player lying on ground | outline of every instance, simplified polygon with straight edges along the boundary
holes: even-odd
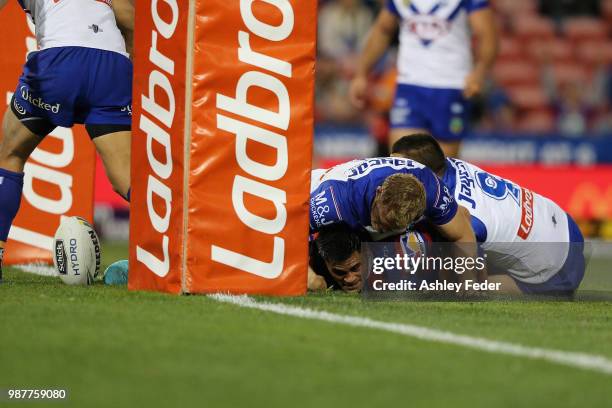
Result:
[[[312,177],[310,203],[310,227],[313,232],[324,226],[342,222],[347,224],[352,229],[383,233],[402,233],[411,225],[422,219],[428,220],[436,231],[448,241],[465,243],[464,250],[472,242],[473,248],[463,256],[476,256],[475,235],[471,226],[469,214],[465,208],[459,206],[444,183],[429,169],[418,162],[401,158],[380,157],[347,162],[326,170],[315,170]],[[475,276],[472,270],[463,275],[462,279],[483,280],[485,276]]]
[[[391,149],[394,155],[419,161],[435,171],[447,186],[458,203],[468,209],[477,239],[488,253],[488,268],[495,267],[510,274],[523,293],[570,293],[577,289],[584,275],[585,265],[583,236],[573,219],[553,201],[503,178],[487,172],[465,161],[446,157],[434,138],[426,134],[400,138]]]
[[[372,241],[371,237],[366,234],[353,230],[343,223],[339,223],[323,228],[310,246],[310,265],[314,273],[324,279],[328,287],[342,290],[351,293],[359,292],[363,287],[361,247],[362,241]],[[415,228],[404,233],[388,237],[383,240],[396,244],[383,246],[385,251],[395,248],[398,254],[412,256],[419,251],[424,251],[425,257],[432,254],[426,252],[433,247],[429,246],[432,240],[438,241],[439,237],[432,238],[427,226],[419,223]],[[494,294],[536,294],[566,297],[573,294],[573,290],[560,291],[545,282],[527,287],[516,285],[521,282],[510,273],[503,273],[498,268],[495,275],[489,274],[487,278],[488,283],[499,284]],[[434,270],[419,270],[411,279],[418,283],[423,280],[430,282],[447,280],[454,281],[451,274],[450,279]],[[394,253],[386,253],[386,257],[393,257]]]
[[[23,173],[25,162],[44,137],[59,126],[72,127],[76,122],[84,124],[104,164],[108,176],[115,190],[129,201],[130,176],[132,64],[126,51],[125,41],[117,25],[119,21],[125,33],[129,33],[133,24],[133,7],[125,0],[103,1],[91,0],[17,0],[35,24],[38,50],[29,54],[3,122],[0,149],[0,280],[2,258],[10,227],[19,209],[23,185]],[[1,9],[8,0],[0,0]],[[116,17],[112,6],[118,11]]]

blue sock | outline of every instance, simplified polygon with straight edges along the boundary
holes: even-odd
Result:
[[[0,168],[0,241],[4,241],[6,242],[11,225],[18,211],[21,200],[23,185],[23,173],[17,173]]]

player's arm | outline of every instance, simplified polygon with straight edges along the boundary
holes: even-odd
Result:
[[[498,35],[493,13],[490,7],[487,6],[471,12],[469,15],[469,24],[471,29],[477,40],[477,47],[475,51],[476,62],[472,71],[466,79],[464,91],[464,95],[469,98],[481,92],[487,74],[492,67],[498,52]],[[477,0],[472,0],[472,3],[477,3]]]
[[[442,225],[438,225],[437,228],[441,234],[451,242],[472,243],[476,243],[476,238],[471,223],[469,211],[465,207],[458,205],[457,211],[454,217],[447,223]]]
[[[8,0],[0,0],[0,9],[1,9],[6,5]]]
[[[356,106],[360,108],[365,107],[365,100],[367,85],[367,77],[371,69],[384,54],[396,34],[399,22],[397,16],[387,9],[383,8],[375,21],[366,38],[365,44],[357,64],[355,76],[350,86],[349,95],[351,102]]]
[[[133,48],[134,15],[134,8],[132,2],[129,0],[113,0],[112,5],[118,28],[119,28],[125,40],[127,52],[132,56]]]

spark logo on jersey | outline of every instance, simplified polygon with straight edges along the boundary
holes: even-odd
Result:
[[[58,103],[52,105],[43,101],[41,97],[35,98],[31,94],[29,89],[25,86],[21,86],[20,90],[22,98],[29,103],[34,106],[40,109],[46,110],[56,114],[59,112],[61,105]]]

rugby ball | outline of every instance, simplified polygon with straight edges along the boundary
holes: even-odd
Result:
[[[80,217],[65,217],[61,222],[55,234],[54,241],[53,255],[55,269],[58,275],[64,283],[71,285],[87,285],[93,283],[99,272],[101,257],[101,251],[98,237],[92,225],[86,220]]]

